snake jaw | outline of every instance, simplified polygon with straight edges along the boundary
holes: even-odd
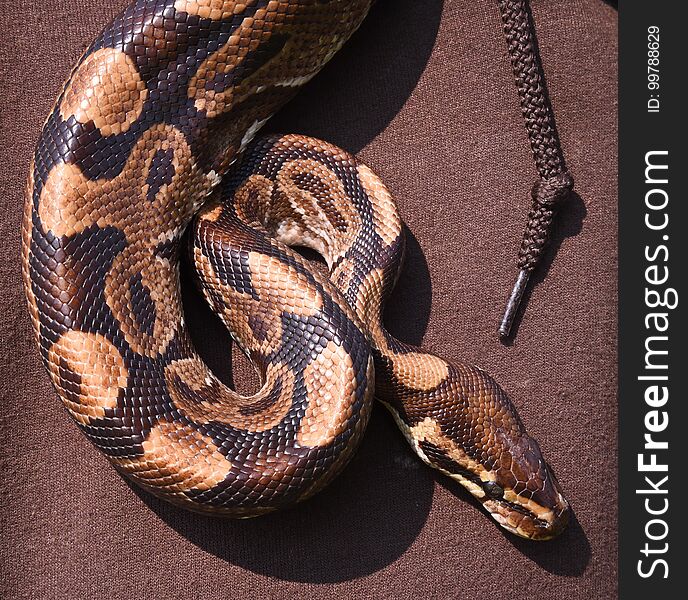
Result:
[[[561,493],[557,492],[554,507],[541,506],[530,499],[511,493],[512,500],[486,498],[481,500],[484,507],[501,527],[520,537],[535,541],[545,541],[557,537],[565,528],[568,522],[570,513],[569,505]]]

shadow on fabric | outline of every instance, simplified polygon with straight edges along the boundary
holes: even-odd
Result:
[[[443,6],[443,0],[427,0],[420,2],[409,0],[377,0],[361,27],[316,78],[266,125],[265,131],[284,133],[299,133],[323,139],[356,154],[380,133],[398,113],[412,92],[425,69],[435,43]]]
[[[591,547],[586,534],[575,515],[575,507],[571,507],[570,519],[567,527],[562,534],[552,540],[541,542],[535,542],[518,537],[508,532],[491,519],[485,519],[487,525],[488,521],[521,553],[547,572],[557,575],[571,577],[580,576],[585,570],[591,558]],[[453,480],[438,473],[435,477],[436,481],[458,498],[474,506],[476,511],[480,511],[484,514],[478,501],[468,494],[462,486]]]

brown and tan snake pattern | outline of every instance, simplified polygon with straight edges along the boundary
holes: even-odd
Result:
[[[416,453],[427,463],[461,482],[505,528],[526,538],[547,540],[565,527],[569,509],[539,450],[499,386],[481,369],[448,361],[395,340],[383,329],[380,312],[400,270],[404,244],[401,219],[386,187],[371,170],[344,151],[320,141],[296,135],[273,136],[251,141],[261,125],[328,61],[364,19],[372,0],[137,0],[109,25],[80,59],[43,128],[31,168],[23,230],[23,261],[26,296],[42,357],[60,397],[82,431],[125,476],[156,495],[192,510],[237,517],[256,516],[306,499],[327,484],[347,463],[364,433],[374,396],[387,406]],[[242,396],[222,384],[196,354],[185,326],[179,290],[179,258],[184,251],[193,259],[204,294],[255,366],[264,385],[254,396]],[[316,273],[290,246],[316,249],[329,264],[329,278]],[[193,229],[189,248],[180,246],[189,224]]]

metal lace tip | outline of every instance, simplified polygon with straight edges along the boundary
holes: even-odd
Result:
[[[504,339],[509,336],[519,307],[530,277],[530,271],[524,270],[520,270],[512,291],[507,302],[504,314],[498,330],[499,336]]]

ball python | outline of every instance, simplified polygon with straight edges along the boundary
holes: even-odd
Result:
[[[564,529],[570,511],[557,482],[503,391],[486,372],[397,341],[382,326],[382,307],[399,274],[404,245],[402,222],[388,189],[368,166],[329,143],[298,135],[254,137],[262,125],[337,52],[363,20],[373,0],[136,0],[105,28],[79,60],[41,131],[30,172],[22,233],[22,261],[26,298],[42,359],[62,402],[84,434],[124,476],[157,496],[190,510],[233,517],[254,517],[310,498],[345,467],[362,438],[375,397],[387,407],[415,452],[424,462],[461,483],[506,530],[531,539],[550,539]],[[184,321],[178,264],[184,254],[193,262],[203,294],[257,370],[262,385],[255,394],[244,397],[222,383],[196,354]],[[292,249],[298,245],[320,252],[330,271],[325,277]]]

